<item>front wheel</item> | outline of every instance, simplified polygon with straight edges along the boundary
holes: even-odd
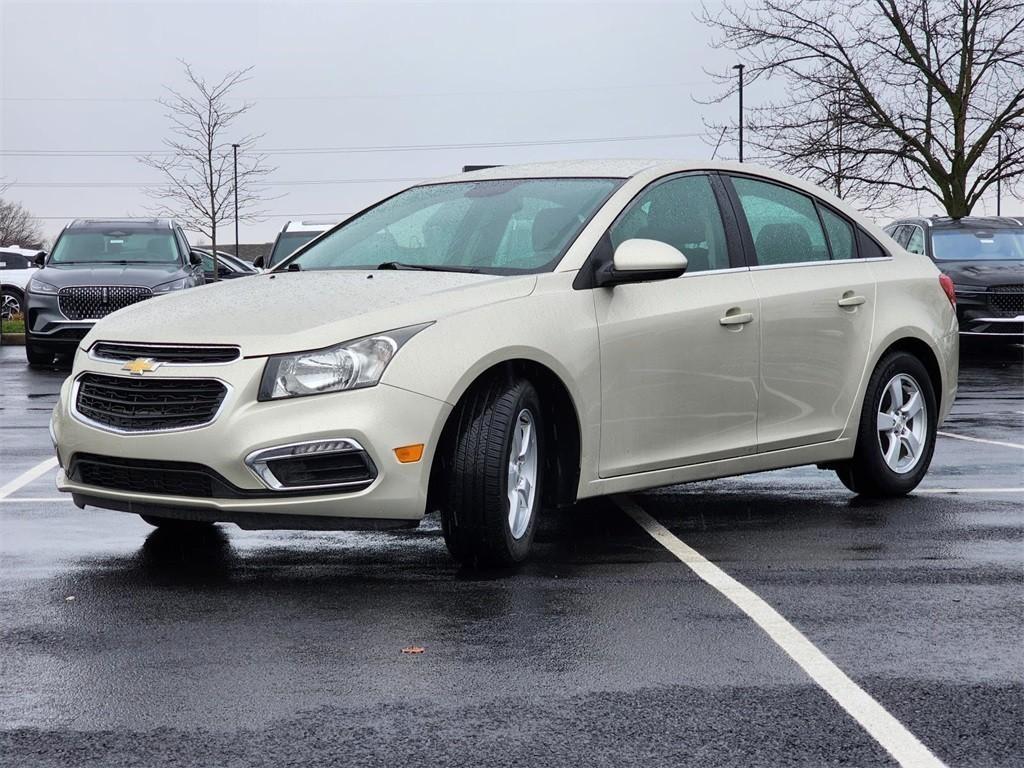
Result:
[[[27,361],[29,366],[35,368],[48,367],[52,365],[54,361],[54,354],[45,348],[41,348],[32,343],[30,339],[26,338],[25,349]]]
[[[913,355],[903,352],[896,352],[887,356],[879,363],[868,384],[861,417],[854,457],[836,468],[839,478],[847,488],[861,495],[883,497],[901,496],[910,492],[921,482],[929,467],[934,449],[938,412],[932,381],[924,365]]]
[[[457,414],[456,430],[448,450],[441,517],[444,538],[451,554],[463,564],[474,566],[504,566],[524,561],[530,552],[540,506],[543,477],[544,424],[537,390],[528,380],[495,378],[470,392]]]
[[[16,289],[4,287],[0,293],[0,320],[9,321],[24,315],[24,298],[21,292]]]

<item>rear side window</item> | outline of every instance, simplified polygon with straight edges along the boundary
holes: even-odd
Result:
[[[912,253],[919,254],[925,254],[924,232],[922,228],[917,226],[910,227],[911,232],[905,246],[906,250]]]
[[[810,197],[775,184],[746,178],[734,177],[732,183],[740,202],[753,241],[757,263],[764,266],[829,260],[828,246],[813,202]]]
[[[856,251],[854,243],[854,229],[847,221],[823,206],[819,206],[822,221],[824,225],[830,246],[832,259],[837,260],[851,259],[856,257]]]
[[[674,178],[651,187],[640,195],[610,231],[613,249],[628,239],[639,238],[657,240],[674,246],[686,256],[688,261],[687,273],[730,268],[730,264],[725,232],[717,202],[709,180],[704,174]]]

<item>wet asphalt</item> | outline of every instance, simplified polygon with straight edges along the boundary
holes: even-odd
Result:
[[[448,559],[436,519],[414,531],[393,534],[249,532],[223,525],[197,540],[176,538],[124,513],[79,509],[57,495],[51,471],[0,502],[0,764],[7,766],[285,766],[295,765],[566,766],[869,766],[894,764],[889,755],[745,615],[673,557],[608,500],[587,503],[543,520],[533,560],[515,571],[482,573],[460,570]],[[632,498],[681,539],[763,597],[948,765],[1024,765],[1024,494],[999,491],[1024,488],[1024,450],[942,436],[923,492],[899,501],[869,502],[851,496],[830,473],[805,467],[636,494]],[[963,361],[960,396],[944,433],[1024,445],[1024,378],[1019,349],[978,349]],[[0,486],[50,456],[47,418],[66,371],[29,372],[19,348],[0,347]]]

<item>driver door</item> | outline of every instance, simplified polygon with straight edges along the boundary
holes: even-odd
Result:
[[[706,174],[685,174],[656,182],[635,199],[607,233],[612,249],[630,238],[654,239],[673,245],[688,257],[688,271],[679,278],[594,289],[600,346],[602,405],[600,453],[600,476],[611,477],[752,454],[756,451],[759,350],[758,305],[749,270],[741,266],[738,235],[733,222],[723,220],[712,180]]]

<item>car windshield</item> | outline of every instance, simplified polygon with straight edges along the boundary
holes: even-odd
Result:
[[[999,230],[951,231],[934,231],[932,245],[935,260],[954,261],[1024,260],[1024,229],[997,229]]]
[[[622,181],[618,179],[596,178],[547,178],[446,183],[415,187],[394,196],[341,226],[286,263],[304,269],[374,269],[386,265],[393,268],[418,268],[503,274],[531,273],[551,270],[586,222]]]
[[[282,232],[275,244],[268,263],[268,267],[278,264],[300,247],[326,231],[327,229],[316,231]]]
[[[169,229],[147,230],[140,229],[122,230],[113,229],[105,231],[92,230],[66,231],[60,236],[49,259],[49,264],[150,263],[173,264],[180,260],[173,232]]]

